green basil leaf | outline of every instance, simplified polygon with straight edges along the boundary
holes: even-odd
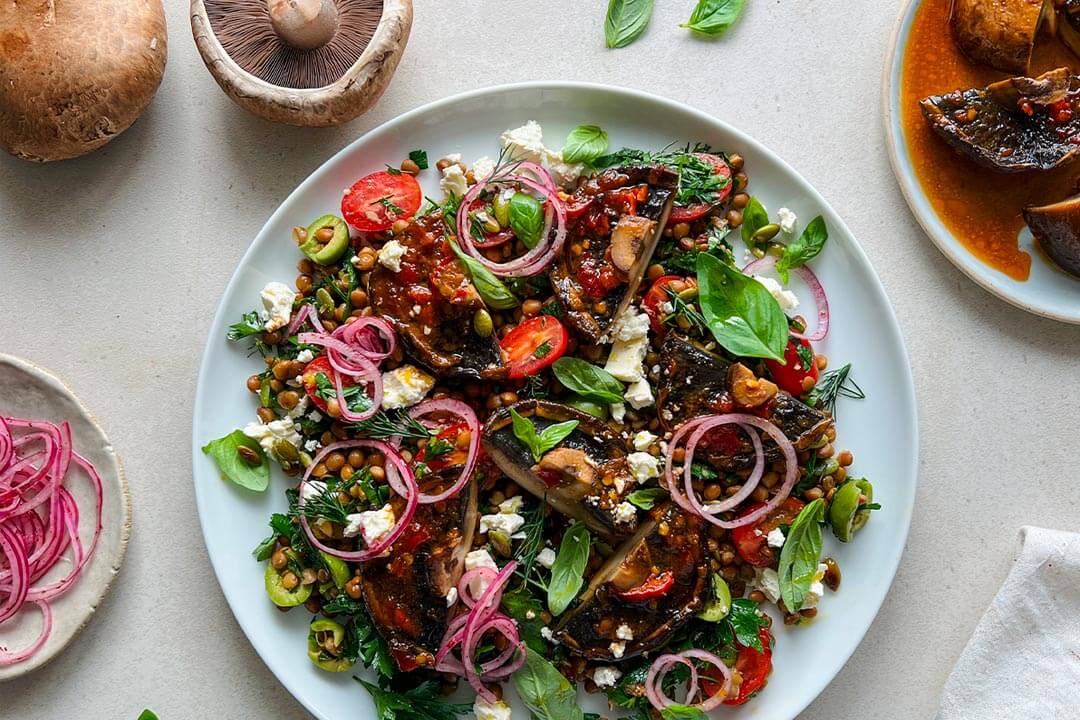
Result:
[[[540,631],[545,625],[541,617],[544,610],[542,603],[538,600],[525,588],[520,588],[512,591],[505,592],[502,596],[501,602],[508,615],[516,621],[520,630],[521,638],[529,648],[537,652],[546,654],[548,649],[547,644]]]
[[[520,305],[519,301],[501,281],[482,264],[462,251],[453,240],[449,242],[453,251],[465,266],[472,282],[480,296],[487,305],[496,309],[510,309]]]
[[[423,170],[429,168],[428,157],[426,151],[421,149],[417,149],[409,152],[408,155],[409,159],[416,163],[419,169]]]
[[[511,228],[524,245],[530,249],[534,248],[539,244],[544,226],[544,215],[542,203],[531,195],[517,191],[511,198],[509,206],[509,220]]]
[[[584,572],[588,563],[591,541],[591,535],[585,525],[575,521],[565,532],[553,565],[551,579],[548,585],[548,608],[556,617],[566,610],[577,595],[584,583]]]
[[[515,409],[511,408],[510,412],[512,420],[512,427],[515,437],[527,447],[538,463],[543,452],[540,448],[541,443],[534,424],[532,421],[520,415]]]
[[[539,434],[540,444],[540,456],[555,447],[575,430],[579,423],[579,420],[570,420],[548,426]]]
[[[745,4],[745,0],[699,0],[688,22],[681,25],[697,32],[713,36],[721,34],[731,26],[738,18]]]
[[[797,612],[802,606],[818,568],[822,546],[822,535],[821,524],[824,520],[825,512],[825,501],[819,498],[805,506],[790,526],[779,560],[778,572],[781,596],[789,612]]]
[[[148,709],[144,709],[139,716],[137,720],[159,720],[158,716],[152,711]]]
[[[758,612],[757,604],[747,598],[738,598],[731,601],[731,608],[727,618],[735,638],[739,644],[763,652],[763,648],[759,634],[760,628],[767,627],[768,621]]]
[[[661,720],[708,720],[708,716],[700,709],[695,707],[684,705],[677,704],[666,707],[660,711]]]
[[[607,132],[595,125],[581,125],[570,131],[562,150],[563,160],[568,163],[589,163],[603,155],[607,149],[609,140]]]
[[[769,358],[784,364],[783,354],[788,340],[788,326],[787,319],[777,301],[761,283],[709,254],[701,253],[697,259],[697,276],[699,287],[699,302],[704,317],[718,343],[730,352],[738,356]]]
[[[583,712],[578,705],[576,687],[572,684],[549,662],[539,653],[531,649],[527,651],[524,665],[513,674],[512,680],[524,704],[538,720],[583,720]]]
[[[808,224],[797,240],[787,245],[776,266],[777,271],[784,283],[788,282],[788,271],[804,265],[819,254],[822,250],[828,238],[828,233],[823,217],[819,215]]]
[[[258,442],[244,434],[241,430],[235,430],[226,436],[212,441],[202,448],[202,451],[213,459],[223,478],[249,490],[264,492],[268,486],[270,477],[269,460]],[[261,463],[257,466],[250,466],[238,453],[238,449],[241,445],[251,449],[258,454]]]
[[[553,372],[560,382],[568,389],[584,398],[597,402],[609,404],[623,402],[624,385],[604,369],[578,358],[562,357],[555,361],[552,367]]]
[[[627,497],[627,501],[635,506],[644,510],[649,510],[653,508],[658,500],[666,496],[667,492],[663,488],[656,487],[654,488],[648,488],[634,491]]]
[[[756,231],[769,223],[768,214],[764,207],[757,198],[752,196],[743,211],[743,221],[741,227],[741,235],[742,239],[747,245],[751,245],[751,238]]]
[[[604,24],[606,44],[607,48],[620,48],[630,44],[641,35],[649,23],[653,9],[653,0],[609,0],[608,8]]]

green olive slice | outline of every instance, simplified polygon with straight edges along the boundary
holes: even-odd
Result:
[[[276,606],[286,608],[298,606],[306,602],[310,596],[312,591],[311,585],[298,584],[293,590],[286,589],[283,582],[284,573],[279,573],[272,564],[267,563],[264,580],[265,587],[267,594]],[[295,551],[287,550],[286,554],[291,559],[297,559]],[[284,572],[292,572],[288,570]]]
[[[698,613],[698,617],[708,622],[718,622],[727,617],[730,612],[732,599],[728,584],[719,574],[714,572],[711,576],[712,598],[707,601],[702,610]]]
[[[298,247],[307,257],[321,265],[329,265],[339,260],[345,253],[349,246],[349,234],[348,227],[344,220],[329,213],[317,219],[306,228],[306,236],[304,242]],[[324,238],[327,229],[333,234],[328,238]]]
[[[333,620],[325,619],[317,619],[312,622],[309,628],[307,647],[307,653],[310,660],[320,669],[330,672],[342,672],[351,668],[354,663],[343,657],[337,657],[333,652],[340,652],[345,636],[345,630],[343,626]]]
[[[872,501],[872,485],[866,480],[849,480],[839,487],[833,497],[829,510],[829,520],[835,536],[842,542],[849,542],[855,532],[865,525],[869,515],[869,511],[859,507]]]

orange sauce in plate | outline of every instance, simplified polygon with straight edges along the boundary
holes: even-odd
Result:
[[[923,0],[914,17],[902,66],[901,119],[915,173],[929,201],[948,230],[981,261],[1016,280],[1025,281],[1030,274],[1031,256],[1018,247],[1018,235],[1025,225],[1021,210],[1028,205],[1042,205],[1061,200],[1073,193],[1080,170],[1067,167],[1047,173],[998,173],[979,167],[953,150],[930,129],[917,102],[922,98],[954,90],[981,87],[1010,75],[969,61],[955,45],[949,23],[950,0]],[[1060,43],[1041,32],[1029,70],[1032,75],[1068,65],[1076,73],[1080,60]]]

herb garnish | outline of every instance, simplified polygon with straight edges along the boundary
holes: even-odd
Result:
[[[836,405],[838,397],[844,397],[852,399],[865,399],[866,395],[859,385],[850,377],[852,366],[850,363],[822,374],[814,388],[810,392],[807,399],[808,403],[827,411],[836,418]]]
[[[822,537],[821,524],[824,520],[825,510],[824,500],[819,498],[804,507],[791,525],[781,552],[778,568],[779,582],[782,599],[789,612],[798,612],[802,607],[817,570],[822,546]]]
[[[238,429],[218,439],[211,441],[201,450],[213,459],[223,478],[247,489],[260,492],[266,490],[269,484],[270,470],[268,458],[259,443]],[[258,464],[252,465],[241,453],[258,460]]]
[[[828,238],[828,233],[823,217],[819,215],[814,218],[804,229],[798,239],[785,246],[783,253],[777,262],[776,269],[782,281],[786,284],[789,279],[789,270],[803,266],[821,252]]]
[[[623,402],[624,385],[605,370],[582,359],[570,357],[561,357],[552,366],[552,371],[562,385],[578,395],[594,402],[609,404]]]
[[[651,510],[659,499],[667,496],[667,491],[659,487],[655,487],[636,490],[628,495],[627,501],[639,508],[645,510]]]
[[[542,359],[551,353],[553,349],[550,341],[545,340],[533,350],[533,356],[538,359]]]
[[[421,149],[417,149],[409,152],[408,155],[409,159],[416,163],[417,167],[421,170],[427,169],[429,166],[427,152]]]
[[[721,34],[735,23],[743,9],[746,0],[699,0],[689,20],[680,26],[710,36],[716,36]]]
[[[370,203],[372,205],[381,205],[390,212],[397,216],[404,215],[405,211],[399,206],[392,202],[392,195],[386,195],[375,200]]]
[[[620,48],[630,44],[642,34],[650,22],[653,6],[653,0],[609,0],[604,27],[606,44],[607,48]]]
[[[465,267],[475,288],[483,301],[489,306],[496,309],[508,309],[513,308],[520,304],[518,299],[511,292],[504,283],[481,263],[463,252],[452,239],[449,244],[452,250]]]
[[[356,433],[364,437],[374,439],[386,439],[396,436],[418,440],[427,440],[433,436],[432,432],[425,426],[402,410],[379,410],[375,415],[365,420],[354,423],[350,426]]]
[[[539,652],[528,649],[525,664],[511,676],[522,700],[533,716],[539,720],[583,720],[583,712],[578,705],[576,687],[572,684],[549,662]]]
[[[535,424],[531,420],[520,415],[515,409],[510,408],[514,436],[529,449],[537,463],[545,453],[556,446],[576,429],[579,423],[577,419],[550,425],[538,434]]]
[[[584,574],[589,558],[591,543],[591,536],[587,527],[576,520],[565,532],[552,568],[552,575],[548,585],[547,600],[549,609],[556,617],[564,612],[577,595],[584,583]]]
[[[788,321],[777,301],[761,283],[710,255],[700,253],[697,259],[697,276],[699,288],[699,301],[703,316],[718,343],[736,356],[768,358],[784,363],[783,355],[788,339]]]
[[[568,163],[590,163],[597,158],[603,155],[608,146],[608,133],[596,125],[581,125],[574,128],[569,134],[562,151],[564,161]]]
[[[472,712],[472,704],[454,703],[446,699],[441,695],[438,683],[432,680],[427,680],[412,688],[405,690],[389,688],[381,688],[358,677],[354,677],[370,693],[375,703],[377,720],[453,720],[459,716]]]
[[[235,341],[264,332],[265,323],[260,318],[258,311],[254,310],[243,315],[241,321],[230,325],[225,337],[231,341]]]

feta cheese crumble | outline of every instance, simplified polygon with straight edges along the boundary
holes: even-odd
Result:
[[[242,429],[245,435],[257,441],[266,453],[271,453],[273,445],[277,440],[282,439],[287,441],[299,449],[304,441],[296,429],[294,420],[290,418],[282,418],[266,424],[259,422],[250,422]]]
[[[500,137],[500,143],[510,160],[522,160],[537,163],[549,170],[558,185],[565,186],[575,181],[582,173],[583,165],[566,163],[561,152],[551,150],[543,144],[543,129],[537,122],[530,120],[523,126],[505,131]],[[474,177],[476,172],[474,166]]]
[[[616,630],[616,638],[628,641],[633,640],[634,636],[630,627],[624,623],[619,626]]]
[[[382,408],[391,409],[408,407],[419,403],[431,391],[435,384],[435,378],[412,365],[407,364],[382,374],[383,388]]]
[[[468,185],[466,177],[460,166],[456,164],[449,164],[442,172],[442,177],[440,180],[440,187],[445,196],[450,197],[462,198],[468,192]]]
[[[636,451],[647,451],[650,446],[658,439],[658,436],[646,430],[642,430],[633,435],[633,445]]]
[[[771,568],[757,569],[755,571],[755,579],[754,584],[766,597],[770,602],[777,603],[781,596],[779,584],[779,577],[777,571]]]
[[[272,332],[280,328],[287,326],[290,320],[293,306],[297,295],[291,288],[283,283],[274,281],[267,284],[259,294],[267,316],[265,327],[266,332]]]
[[[549,569],[553,566],[556,558],[556,552],[551,548],[544,548],[536,555],[536,561],[542,566]]]
[[[634,409],[641,409],[650,406],[655,402],[651,387],[647,379],[643,377],[632,383],[627,389],[624,398]]]
[[[649,479],[659,477],[658,459],[647,452],[642,452],[638,452],[630,453],[627,457],[628,466],[631,474],[638,483],[643,483]]]
[[[789,310],[793,310],[799,306],[799,300],[793,292],[786,290],[774,279],[765,276],[753,275],[754,279],[764,286],[780,305],[782,309]]]
[[[465,558],[465,567],[466,571],[479,567],[484,567],[489,568],[497,572],[499,568],[490,554],[486,549],[477,549],[469,552]],[[482,578],[474,578],[469,585],[469,589],[474,597],[479,597],[487,588],[490,582],[489,580]]]
[[[771,530],[767,535],[767,545],[774,548],[778,548],[782,547],[785,541],[785,536],[782,530],[778,527]]]
[[[619,659],[623,657],[625,651],[626,643],[621,641],[619,642],[612,642],[609,647],[611,653],[614,658]]]
[[[624,421],[626,410],[625,404],[621,403],[615,403],[610,406],[610,413],[613,420],[618,423],[622,423]]]
[[[512,536],[520,530],[525,524],[525,520],[521,515],[514,513],[501,513],[490,515],[482,515],[480,521],[480,533],[487,533],[494,530],[503,532],[510,536]]]
[[[303,483],[300,494],[302,498],[305,502],[310,500],[320,495],[325,491],[327,486],[325,482],[316,480],[310,480]]]
[[[793,233],[795,229],[797,221],[797,215],[792,211],[785,207],[781,207],[777,212],[779,224],[782,231],[787,234]]]
[[[644,375],[642,364],[649,346],[648,337],[640,337],[626,341],[615,339],[604,369],[615,378],[623,382],[632,383],[642,379]]]
[[[305,348],[299,352],[296,357],[296,360],[300,362],[307,363],[311,362],[314,358],[314,353],[310,350]]]
[[[601,688],[608,687],[613,687],[618,680],[622,677],[622,673],[617,668],[606,666],[596,667],[593,673],[593,680],[596,685]]]
[[[478,696],[474,703],[474,712],[477,720],[512,720],[512,711],[509,705],[505,702],[500,700],[490,703]]]
[[[637,513],[636,508],[630,503],[624,501],[615,506],[612,512],[613,519],[618,524],[627,524],[636,519]]]
[[[456,586],[449,589],[445,596],[446,602],[447,607],[451,607],[456,604],[459,598],[459,594],[458,590]]]
[[[384,538],[393,528],[396,523],[396,518],[393,508],[389,503],[378,510],[372,510],[346,515],[348,522],[342,534],[347,537],[353,537],[360,534],[368,546],[372,546]]]
[[[378,262],[383,266],[395,273],[400,271],[401,267],[401,260],[406,252],[406,247],[396,240],[388,240],[380,249],[378,253]]]
[[[494,160],[487,156],[483,156],[474,161],[472,168],[474,178],[478,181],[482,180],[490,176],[494,171],[496,164]]]

